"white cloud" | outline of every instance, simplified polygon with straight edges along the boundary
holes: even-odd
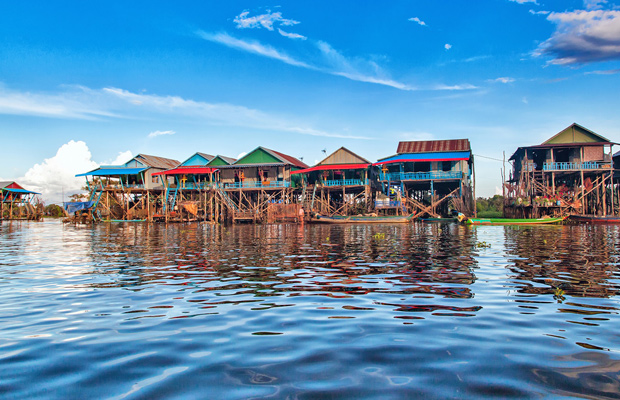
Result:
[[[278,60],[290,65],[311,69],[315,69],[314,67],[301,61],[297,60],[283,52],[277,50],[270,46],[254,41],[246,41],[235,38],[225,33],[212,34],[201,31],[197,31],[197,35],[206,40],[224,45],[231,48]]]
[[[515,2],[520,4],[531,3],[538,4],[536,0],[510,0],[511,2]]]
[[[116,115],[98,107],[92,99],[83,96],[80,92],[57,94],[22,92],[11,90],[0,84],[0,114],[37,116],[53,118],[94,119],[101,117],[113,117]]]
[[[432,89],[437,90],[457,91],[464,90],[470,90],[477,89],[477,86],[469,84],[462,84],[458,85],[437,85]]]
[[[288,117],[284,117],[241,106],[222,103],[212,103],[190,100],[175,96],[163,96],[134,93],[118,88],[104,88],[98,90],[72,86],[61,92],[52,94],[26,94],[0,89],[0,101],[9,101],[14,98],[25,98],[22,110],[36,110],[27,115],[25,111],[13,112],[19,115],[50,116],[36,111],[40,104],[55,104],[62,107],[63,112],[52,117],[73,119],[95,114],[117,118],[129,118],[153,121],[161,119],[163,115],[185,119],[191,118],[202,123],[240,127],[316,136],[356,139],[369,139],[366,137],[349,135],[329,132],[311,128]],[[4,109],[4,113],[11,114],[10,110]]]
[[[581,64],[620,59],[620,11],[593,10],[589,11],[580,10],[572,12],[552,13],[546,18],[556,25],[556,30],[551,37],[540,45],[534,54],[538,56],[545,55],[552,57],[551,63],[560,65]]]
[[[243,153],[238,154],[236,158],[238,160],[242,158],[243,157],[249,153],[246,152],[241,152]]]
[[[602,8],[604,4],[608,3],[608,1],[606,0],[584,0],[584,7],[589,10],[601,9]]]
[[[59,148],[54,156],[43,160],[43,162],[34,165],[21,177],[15,180],[28,189],[40,193],[43,200],[48,204],[69,201],[69,196],[78,193],[85,193],[82,189],[86,184],[84,177],[78,177],[74,175],[88,172],[102,165],[121,165],[133,158],[131,151],[119,152],[115,159],[101,163],[95,162],[87,145],[84,141],[77,141],[71,140]]]
[[[547,15],[551,13],[548,11],[539,11],[531,10],[530,8],[529,12],[530,14],[537,15]]]
[[[494,79],[490,80],[490,82],[495,82],[507,84],[507,83],[511,83],[515,81],[515,79],[510,77],[501,77]]]
[[[523,96],[522,101],[524,104],[529,104],[529,102],[527,98],[525,96],[524,98]]]
[[[446,50],[450,50],[452,47],[452,45],[447,43],[444,45],[444,47]]]
[[[271,10],[267,10],[267,13],[250,17],[249,15],[249,11],[245,11],[235,17],[234,21],[236,24],[237,29],[248,29],[264,28],[270,31],[274,31],[274,25],[292,26],[300,23],[297,21],[283,18],[281,12],[272,13]]]
[[[407,19],[410,21],[415,22],[422,26],[428,26],[425,22],[421,20],[417,17]]]
[[[177,132],[171,130],[163,131],[161,131],[157,130],[150,133],[149,133],[148,137],[151,138],[164,135],[173,135]]]
[[[304,36],[299,34],[286,32],[284,31],[280,28],[278,28],[278,32],[283,36],[293,39],[307,40],[306,39],[308,38]]]
[[[119,152],[116,158],[112,160],[103,162],[102,164],[105,165],[120,165],[124,164],[133,158],[133,156],[132,152],[128,150],[129,151]]]
[[[61,202],[63,190],[66,201],[69,195],[80,191],[80,188],[85,185],[85,181],[83,177],[75,177],[76,174],[86,172],[91,170],[97,168],[98,164],[91,159],[91,154],[85,142],[71,140],[59,148],[55,156],[44,160],[41,164],[36,164],[27,171],[23,177],[17,179],[17,181],[32,190],[41,193],[43,198],[47,202]]]
[[[598,75],[609,75],[618,74],[620,73],[620,69],[615,69],[611,70],[598,70],[584,73],[587,75],[593,74]]]

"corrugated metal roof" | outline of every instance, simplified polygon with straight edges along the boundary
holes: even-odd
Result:
[[[199,152],[195,153],[201,156],[209,161],[215,157],[216,156],[214,156],[206,153]]]
[[[219,157],[228,163],[231,164],[237,161],[237,159],[231,157],[221,156],[223,155],[219,155],[215,157]]]
[[[25,189],[9,188],[4,187],[2,190],[5,191],[17,193],[32,194],[36,194],[40,195],[42,193],[39,193],[31,191]]]
[[[304,163],[296,158],[279,152],[262,147],[262,149],[271,153],[277,158],[281,159],[283,163],[286,163],[291,164],[300,168],[305,169],[309,167],[309,166]]]
[[[443,140],[421,141],[407,141],[399,142],[397,154],[414,153],[452,152],[465,151],[471,151],[469,139],[456,139],[454,140]]]
[[[204,174],[211,173],[218,170],[218,168],[201,167],[189,166],[185,166],[183,167],[179,167],[174,169],[153,173],[153,176],[162,175],[174,175],[195,174]]]
[[[382,159],[372,165],[378,165],[401,162],[420,162],[443,161],[450,161],[469,160],[471,155],[469,151],[465,151],[463,152],[445,152],[428,154],[430,153],[411,153],[399,154]]]
[[[341,147],[328,156],[317,164],[318,165],[350,164],[370,164],[370,161],[367,160],[354,153],[345,147]]]
[[[142,154],[138,154],[134,159],[138,159],[143,163],[151,167],[163,169],[169,169],[174,168],[180,164],[179,161],[167,158],[149,155]]]
[[[0,188],[4,188],[4,187],[8,186],[14,182],[12,181],[0,181]]]
[[[121,167],[123,168],[99,168],[89,172],[75,175],[76,177],[83,176],[109,176],[130,175],[136,175],[142,171],[146,170],[148,168],[140,168],[142,167],[134,168],[127,168]]]

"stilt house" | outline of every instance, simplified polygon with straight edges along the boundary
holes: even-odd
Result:
[[[204,153],[197,152],[175,168],[155,173],[154,176],[167,177],[163,181],[165,187],[163,215],[156,214],[156,217],[167,221],[204,220],[211,220],[215,212],[214,204],[216,187],[219,181],[219,165],[229,165],[236,160],[228,157],[211,155]]]
[[[4,181],[0,183],[0,220],[25,219],[35,220],[41,218],[42,213],[37,207],[35,196],[41,194],[25,189],[17,183],[12,181]]]
[[[165,204],[165,188],[163,180],[165,177],[154,174],[179,166],[179,161],[162,157],[139,154],[123,165],[115,165],[101,166],[97,169],[75,176],[85,176],[90,193],[91,210],[93,219],[117,219],[122,220],[145,219],[151,219],[154,214],[162,212]]]
[[[504,212],[507,217],[522,218],[538,218],[546,215],[553,216],[562,216],[570,214],[587,215],[610,215],[617,214],[618,206],[618,199],[613,189],[613,174],[612,147],[615,143],[580,125],[574,123],[541,144],[527,147],[519,147],[509,159],[512,163],[512,173],[508,181],[504,186],[505,194]]]
[[[474,162],[469,139],[460,139],[456,140],[406,141],[398,143],[397,154],[379,160],[374,165],[379,167],[379,180],[383,193],[377,196],[376,209],[399,213],[413,213],[417,216],[429,215],[433,217],[448,216],[450,210],[456,210],[472,216],[475,211],[474,192]]]
[[[285,205],[294,203],[292,195],[295,185],[292,180],[292,173],[297,170],[308,168],[303,162],[291,156],[262,147],[258,147],[232,164],[228,165],[219,165],[219,193],[233,221],[244,220],[273,220],[268,215],[274,214],[276,207],[268,207],[276,204]],[[283,211],[284,207],[280,207],[280,213],[291,218],[296,218],[294,207],[290,207]]]
[[[323,215],[353,215],[370,211],[371,207],[370,167],[373,163],[343,147],[341,147],[311,168],[302,169],[292,172],[292,174],[301,176],[301,201],[306,210],[318,212]]]

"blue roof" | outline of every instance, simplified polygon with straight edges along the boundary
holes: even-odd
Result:
[[[11,188],[3,188],[0,190],[5,191],[19,193],[23,193],[30,194],[30,193],[39,195],[40,193],[35,192],[23,189]]]
[[[89,172],[75,175],[76,177],[81,176],[107,176],[130,175],[136,175],[141,172],[149,168],[143,168],[145,167],[139,168],[130,168],[118,167],[116,168],[102,167]]]

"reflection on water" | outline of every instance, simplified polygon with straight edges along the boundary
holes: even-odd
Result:
[[[0,359],[5,367],[0,374],[0,388],[12,397],[67,398],[207,397],[216,398],[424,398],[538,397],[549,395],[619,398],[618,291],[620,284],[618,227],[569,226],[535,227],[468,227],[452,224],[372,225],[241,225],[228,227],[196,224],[162,225],[136,224],[102,224],[92,227],[63,226],[57,222],[0,224]]]

